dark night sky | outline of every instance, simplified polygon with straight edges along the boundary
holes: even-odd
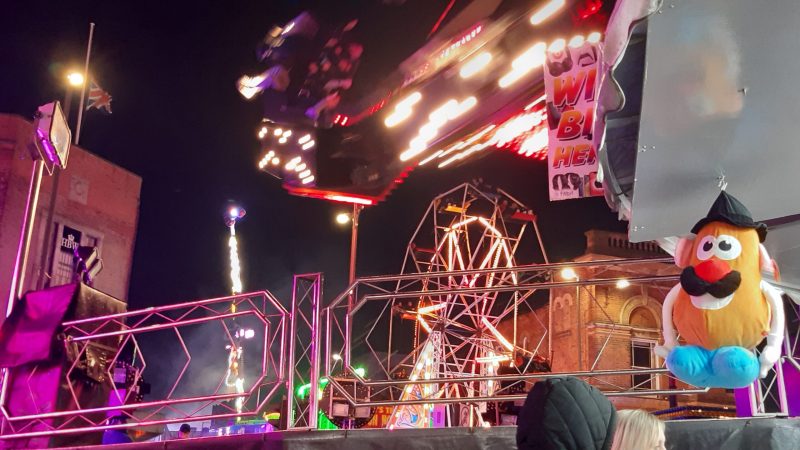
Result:
[[[140,217],[129,300],[133,308],[225,294],[229,289],[226,233],[221,212],[230,198],[247,207],[247,217],[238,225],[245,289],[268,289],[288,300],[292,273],[322,271],[326,276],[327,298],[342,290],[347,272],[349,230],[336,227],[332,216],[350,206],[288,196],[276,180],[256,170],[258,144],[254,128],[260,118],[258,102],[245,103],[234,88],[237,76],[257,69],[253,48],[273,23],[284,23],[300,10],[301,1],[184,2],[164,0],[127,2],[4,2],[0,25],[0,111],[29,117],[38,105],[64,97],[62,78],[65,67],[82,67],[89,21],[97,23],[91,68],[96,79],[114,97],[111,117],[89,111],[80,140],[83,147],[143,177]],[[497,152],[483,159],[446,172],[430,168],[415,171],[386,201],[362,214],[358,269],[360,274],[392,273],[399,270],[406,244],[433,195],[480,175],[491,184],[502,187],[537,211],[546,245],[554,260],[578,255],[583,249],[583,231],[592,228],[624,230],[602,198],[548,203],[545,164]],[[409,0],[404,7],[383,7],[371,16],[363,71],[375,73],[398,63],[419,45],[448,1],[444,0]]]

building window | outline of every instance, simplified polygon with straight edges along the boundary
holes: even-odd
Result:
[[[650,369],[654,367],[654,348],[656,344],[655,341],[631,340],[631,369]],[[637,374],[632,376],[632,385],[634,389],[645,390],[654,389],[654,374]]]
[[[99,238],[66,225],[58,224],[57,229],[57,238],[54,247],[53,252],[51,276],[48,285],[50,287],[58,286],[68,284],[74,282],[74,275],[75,275],[73,258],[74,250],[78,245],[99,247],[100,243]]]

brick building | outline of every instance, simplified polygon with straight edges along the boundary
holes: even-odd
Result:
[[[43,177],[23,291],[70,283],[73,277],[72,248],[78,244],[98,247],[105,266],[95,280],[96,288],[122,300],[127,299],[140,200],[141,178],[79,147],[72,145],[67,168],[56,175]],[[18,116],[0,114],[0,307],[5,311],[32,169],[32,161],[28,147],[32,142],[32,123]]]
[[[594,370],[616,370],[630,368],[654,368],[663,366],[663,360],[656,356],[653,349],[661,339],[661,306],[664,298],[674,282],[659,284],[617,286],[613,285],[555,288],[550,290],[549,306],[546,302],[532,312],[518,317],[517,341],[531,351],[538,349],[538,354],[548,358],[554,372],[573,372]],[[574,261],[590,261],[626,258],[653,258],[669,256],[654,243],[630,243],[625,234],[591,230],[586,233],[587,251]],[[678,274],[680,269],[670,263],[651,263],[645,264],[615,266],[611,264],[601,267],[575,269],[579,279],[607,278],[625,279],[644,276]],[[597,378],[593,383],[602,389],[607,382],[622,388],[657,389],[670,389],[668,378],[664,376],[628,375]],[[706,394],[678,396],[678,405],[690,405],[728,406],[733,404],[733,396],[723,390],[713,390]],[[634,407],[655,410],[671,407],[666,397],[643,396],[639,397],[618,397],[613,400],[619,407]],[[508,336],[513,332],[508,323],[502,323],[499,329]],[[552,319],[551,336],[546,336],[546,325]],[[678,383],[679,388],[688,387]]]

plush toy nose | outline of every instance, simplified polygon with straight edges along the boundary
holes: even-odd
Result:
[[[709,283],[715,283],[731,272],[731,268],[727,262],[714,258],[712,258],[701,263],[695,266],[695,274],[703,280]]]

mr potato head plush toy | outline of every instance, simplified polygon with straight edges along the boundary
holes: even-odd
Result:
[[[748,209],[734,197],[722,191],[705,218],[701,219],[691,230],[695,236],[681,239],[676,247],[675,256],[676,265],[683,269],[679,282],[666,296],[663,307],[663,327],[664,345],[656,347],[656,353],[666,359],[667,368],[681,380],[698,387],[741,388],[766,375],[780,357],[784,331],[784,312],[780,293],[761,278],[761,271],[774,272],[776,267],[762,244],[768,231],[765,224],[754,222]],[[754,350],[765,338],[767,343],[757,360]],[[678,345],[675,327],[682,338],[686,345]]]

